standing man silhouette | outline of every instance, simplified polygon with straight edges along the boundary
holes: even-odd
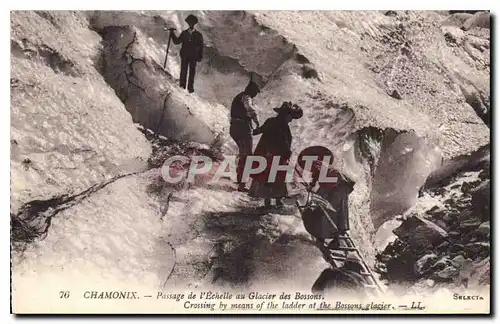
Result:
[[[231,117],[230,128],[230,135],[237,145],[239,153],[238,154],[237,175],[238,191],[247,191],[242,177],[247,157],[252,154],[253,145],[252,132],[252,121],[256,124],[256,128],[260,126],[252,99],[256,97],[260,90],[259,86],[254,81],[250,80],[244,91],[235,96],[232,102],[230,113]]]
[[[170,29],[170,34],[175,45],[183,43],[180,52],[181,62],[180,81],[180,86],[185,89],[186,87],[186,80],[189,67],[189,76],[187,84],[187,88],[190,93],[194,92],[194,80],[196,68],[196,63],[201,61],[203,57],[203,38],[201,33],[195,29],[195,26],[198,22],[198,18],[191,14],[185,19],[189,26],[190,27],[181,33],[179,37],[176,36],[174,31]]]

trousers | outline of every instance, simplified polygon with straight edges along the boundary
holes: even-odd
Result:
[[[186,78],[187,80],[187,87],[188,91],[193,92],[194,90],[194,81],[196,70],[196,60],[191,58],[181,57],[181,65],[180,78],[179,82],[181,87],[185,89],[186,87]],[[189,76],[187,79],[188,72],[188,68],[189,70]]]
[[[242,183],[242,176],[247,157],[252,154],[253,142],[251,131],[251,127],[249,123],[245,121],[241,120],[236,120],[232,119],[230,127],[230,135],[237,145],[239,150],[238,157],[238,161],[236,170],[237,174],[237,183]]]

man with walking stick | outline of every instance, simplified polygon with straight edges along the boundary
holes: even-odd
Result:
[[[201,33],[195,29],[195,25],[199,22],[196,16],[190,14],[185,20],[190,27],[182,32],[178,38],[175,34],[174,29],[170,29],[170,36],[174,44],[183,44],[180,51],[181,63],[180,79],[179,82],[181,87],[185,89],[188,70],[189,67],[189,76],[187,82],[187,88],[190,93],[194,92],[194,80],[196,67],[196,63],[201,61],[203,57],[203,38]]]

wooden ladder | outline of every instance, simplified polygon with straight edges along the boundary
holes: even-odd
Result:
[[[330,240],[321,246],[318,246],[328,262],[335,268],[342,268],[347,260],[349,253],[354,252],[357,260],[362,269],[360,272],[356,272],[365,279],[362,283],[365,288],[373,290],[374,293],[381,296],[385,290],[375,276],[368,265],[367,265],[358,249],[348,234],[346,234],[337,236],[339,242],[338,246],[329,246],[336,241]]]
[[[365,288],[370,289],[378,296],[382,296],[385,291],[383,287],[374,275],[369,266],[367,265],[358,249],[349,235],[346,233],[336,237],[338,240],[338,245],[335,239],[329,239],[322,241],[316,239],[316,245],[322,252],[327,262],[328,262],[335,268],[342,268],[344,265],[350,252],[354,252],[359,263],[362,269],[361,272],[356,272],[364,278],[362,283]],[[309,190],[305,205],[300,205],[297,201],[296,204],[300,211],[301,211],[311,203],[311,193]],[[336,225],[329,215],[326,215],[328,220],[336,227]]]

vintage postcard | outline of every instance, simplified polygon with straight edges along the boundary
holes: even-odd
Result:
[[[10,11],[11,284],[11,311],[19,314],[490,314],[491,242],[490,215],[490,12],[458,10],[296,11]]]

